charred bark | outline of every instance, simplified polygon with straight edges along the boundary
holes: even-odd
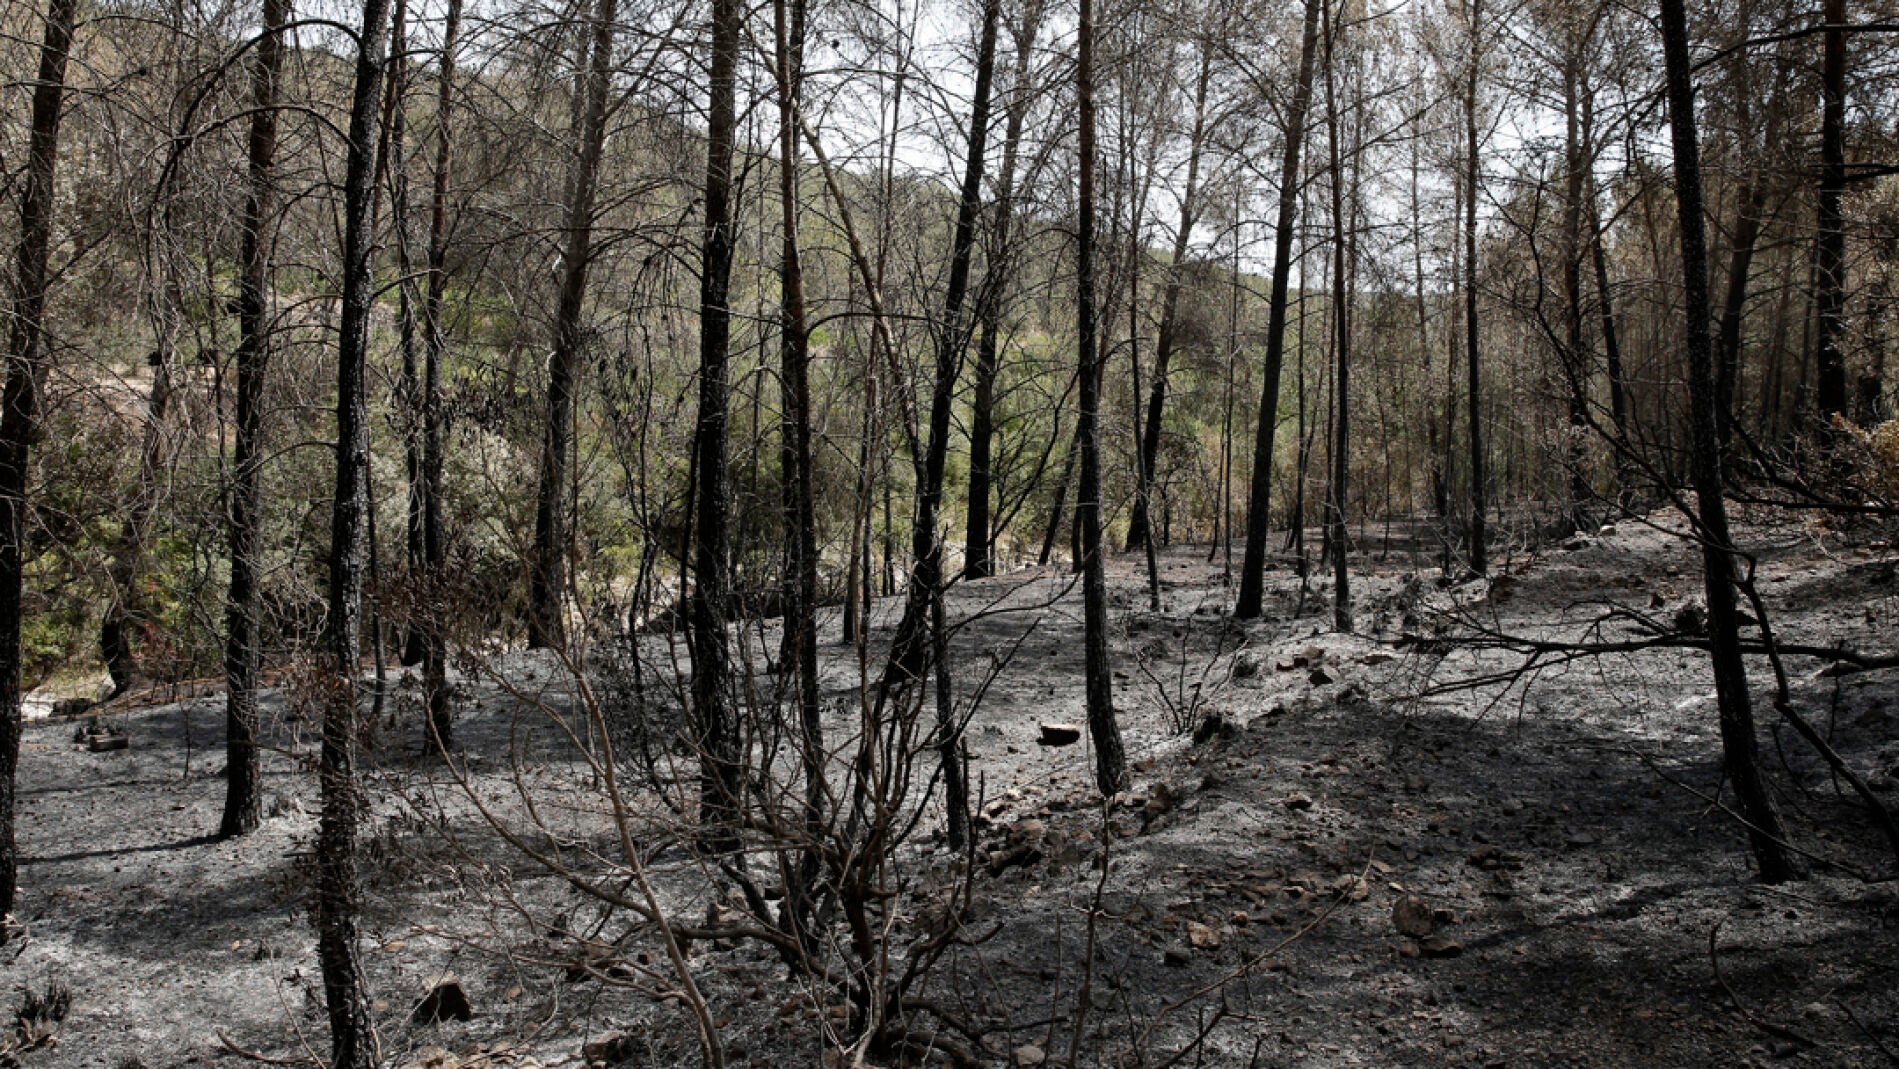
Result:
[[[1262,614],[1272,473],[1281,372],[1283,367],[1292,249],[1300,193],[1300,157],[1315,72],[1318,41],[1320,0],[1306,0],[1301,40],[1298,79],[1288,113],[1276,221],[1262,392],[1258,413],[1248,504],[1245,544],[1235,617],[1252,620]]]
[[[1080,0],[1078,31],[1079,166],[1077,280],[1077,318],[1079,386],[1077,441],[1080,471],[1075,508],[1080,545],[1079,564],[1083,578],[1086,709],[1090,734],[1095,748],[1096,784],[1103,796],[1111,797],[1127,787],[1126,759],[1114,708],[1100,511],[1101,484],[1097,437],[1100,378],[1095,296],[1095,173],[1096,169],[1095,34],[1093,0]]]
[[[257,829],[261,822],[257,736],[261,662],[259,577],[263,500],[264,391],[270,363],[269,289],[270,230],[275,208],[275,161],[277,145],[277,87],[284,55],[283,28],[289,16],[289,0],[266,0],[252,74],[247,173],[248,192],[243,216],[238,305],[240,339],[236,354],[236,424],[228,523],[229,567],[224,664],[227,686],[226,794],[219,836],[232,837]]]
[[[1693,83],[1683,0],[1661,0],[1661,21],[1666,67],[1666,85],[1674,160],[1687,321],[1686,336],[1694,449],[1692,459],[1699,536],[1703,555],[1709,650],[1715,679],[1726,775],[1735,788],[1762,881],[1773,883],[1798,878],[1801,872],[1786,844],[1786,834],[1763,775],[1741,640],[1734,549],[1727,516],[1722,482],[1723,452],[1716,422],[1717,397],[1709,316],[1707,254]]]
[[[25,178],[19,189],[20,227],[12,289],[4,388],[0,393],[0,922],[13,912],[18,869],[15,829],[15,783],[22,724],[22,632],[30,507],[26,495],[31,447],[39,433],[39,403],[49,364],[43,331],[55,204],[55,180],[66,72],[75,19],[77,0],[48,0],[32,103]]]

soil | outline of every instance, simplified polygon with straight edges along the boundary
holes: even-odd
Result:
[[[1632,520],[1539,553],[1516,551],[1492,579],[1442,584],[1426,551],[1367,535],[1353,569],[1359,635],[1333,634],[1328,589],[1276,569],[1264,622],[1230,620],[1231,591],[1202,546],[1161,555],[1161,612],[1149,612],[1142,560],[1111,562],[1117,699],[1135,784],[1110,807],[1099,803],[1088,744],[1041,746],[1042,724],[1083,723],[1079,591],[1062,569],[1032,569],[953,588],[956,696],[966,704],[987,681],[968,728],[980,843],[964,856],[943,845],[934,804],[894,856],[888,944],[899,967],[966,886],[965,941],[937,962],[918,993],[983,1064],[1121,1066],[1867,1066],[1899,1063],[1899,907],[1891,853],[1855,798],[1774,714],[1769,664],[1752,658],[1761,735],[1792,835],[1815,858],[1810,879],[1771,887],[1753,880],[1743,830],[1725,810],[1712,687],[1704,653],[1672,647],[1575,659],[1551,657],[1488,686],[1473,681],[1525,665],[1487,634],[1619,643],[1693,621],[1697,551],[1666,524]],[[461,663],[459,742],[471,791],[420,750],[416,690],[393,679],[366,749],[362,948],[388,1065],[540,1066],[696,1064],[694,1029],[651,926],[575,892],[546,862],[627,893],[626,848],[642,858],[657,904],[683,924],[742,919],[742,908],[690,857],[659,795],[626,788],[616,823],[601,772],[580,758],[600,740],[562,727],[586,697],[548,657],[497,650]],[[221,695],[27,723],[19,778],[22,931],[0,947],[0,1013],[62,985],[71,1009],[0,1064],[112,1067],[311,1062],[328,1050],[307,895],[316,810],[311,725],[292,701],[272,693],[266,826],[237,841],[214,840],[223,791]],[[1882,531],[1780,524],[1742,526],[1780,640],[1891,654],[1899,554]],[[839,992],[794,976],[755,940],[694,942],[688,959],[734,1066],[835,1065],[849,1013]],[[1786,657],[1791,699],[1892,807],[1899,799],[1899,672],[1841,673],[1819,658]],[[848,737],[862,677],[833,615],[825,620],[828,737]],[[467,993],[470,1020],[416,1021],[416,1005],[449,976]],[[685,655],[648,638],[646,668],[666,683]],[[96,722],[125,733],[126,748],[95,752],[84,733]],[[764,689],[775,626],[747,644]],[[887,642],[900,599],[878,602],[875,639]]]

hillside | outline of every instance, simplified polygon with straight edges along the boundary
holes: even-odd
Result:
[[[1164,613],[1142,612],[1144,577],[1135,557],[1112,562],[1117,696],[1137,783],[1104,813],[1096,804],[1085,745],[1039,746],[1040,724],[1081,719],[1079,595],[1058,571],[1026,571],[953,588],[955,690],[964,699],[995,669],[968,731],[979,799],[978,846],[964,857],[943,847],[934,807],[890,859],[893,894],[879,914],[895,974],[958,915],[961,933],[913,990],[942,1030],[935,1049],[867,1056],[862,1064],[1101,1065],[1847,1066],[1889,1064],[1899,1047],[1899,901],[1892,887],[1824,867],[1792,886],[1753,883],[1742,832],[1716,805],[1720,750],[1704,655],[1670,648],[1557,663],[1508,688],[1457,685],[1517,660],[1481,644],[1469,625],[1535,638],[1629,637],[1625,621],[1599,626],[1605,597],[1667,620],[1698,592],[1692,547],[1660,527],[1634,522],[1509,565],[1508,577],[1437,590],[1400,556],[1359,561],[1368,637],[1332,635],[1294,577],[1275,571],[1266,623],[1237,625],[1203,546],[1163,555]],[[575,703],[573,680],[547,659],[505,652],[463,663],[461,758],[474,794],[518,842],[503,843],[439,763],[416,758],[414,691],[390,695],[369,748],[363,939],[387,1064],[429,1067],[692,1063],[693,1026],[654,925],[636,920],[643,874],[685,948],[731,1065],[832,1065],[852,1011],[840,988],[793,975],[754,931],[769,923],[677,846],[678,820],[627,781],[619,825],[605,818],[606,787],[554,721]],[[296,1064],[322,1048],[322,996],[304,898],[315,815],[311,725],[273,698],[270,819],[258,835],[217,843],[222,698],[106,713],[130,745],[99,754],[74,742],[77,724],[52,718],[29,722],[20,771],[24,938],[6,946],[6,1007],[57,982],[72,996],[49,1041],[10,1056],[29,1067],[244,1064],[240,1050]],[[1781,640],[1882,649],[1899,603],[1899,552],[1881,531],[1835,533],[1780,524],[1745,528]],[[1844,674],[1788,657],[1794,700],[1890,804],[1899,785],[1899,683],[1891,670]],[[1851,798],[1789,732],[1765,728],[1789,823],[1806,849],[1875,872],[1892,865]],[[827,730],[848,733],[856,667],[849,648],[826,643]],[[467,992],[473,1019],[422,1025],[410,1013],[431,987],[452,974]],[[623,909],[578,894],[524,849],[627,897]],[[887,629],[900,607],[886,598],[875,617]],[[622,827],[642,864],[626,865]]]

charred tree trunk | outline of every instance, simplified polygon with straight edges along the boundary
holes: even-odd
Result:
[[[146,420],[135,483],[135,495],[128,508],[107,569],[114,595],[103,617],[99,637],[100,652],[112,682],[113,697],[133,687],[144,675],[133,646],[133,634],[139,627],[142,614],[138,582],[149,524],[158,493],[164,454],[164,425],[171,397],[171,372],[175,347],[170,326],[159,325],[159,343],[149,359],[153,378],[148,396]]]
[[[738,721],[730,686],[730,658],[726,635],[728,507],[726,470],[729,396],[728,367],[731,323],[728,298],[735,243],[735,226],[732,213],[733,163],[737,122],[737,69],[742,13],[738,0],[714,0],[711,17],[710,93],[705,183],[700,301],[699,407],[695,430],[697,520],[690,611],[692,730],[701,765],[700,805],[703,845],[716,853],[736,849],[741,782]]]
[[[369,1069],[379,1061],[366,982],[357,956],[356,835],[363,807],[354,765],[360,721],[357,690],[367,546],[363,535],[368,508],[369,449],[366,392],[369,324],[375,292],[372,261],[378,109],[387,63],[389,0],[365,0],[349,125],[343,208],[344,236],[338,366],[336,480],[331,520],[327,637],[332,670],[324,705],[319,773],[322,803],[316,852],[316,915],[320,961],[330,1028],[332,1069]]]
[[[20,228],[12,290],[4,389],[0,391],[0,921],[13,912],[18,870],[15,830],[15,785],[22,724],[22,679],[21,666],[24,583],[30,510],[26,497],[30,449],[39,432],[39,403],[48,368],[43,327],[48,285],[58,146],[67,64],[75,20],[77,0],[48,0],[31,109],[31,123],[24,180],[19,189]]]
[[[911,534],[913,560],[904,613],[898,624],[884,680],[886,687],[920,684],[933,648],[940,653],[947,648],[941,636],[931,637],[932,621],[943,621],[943,547],[937,526],[947,463],[955,394],[970,331],[964,314],[981,203],[1000,1],[985,0],[968,139],[968,150],[955,223],[942,317],[936,325],[935,360],[928,438],[918,475],[916,510]],[[967,790],[960,758],[960,734],[945,704],[947,694],[939,693],[938,744],[942,759],[949,816],[948,836],[952,848],[960,849],[966,836]],[[938,672],[938,684],[948,682],[946,673]]]
[[[1581,56],[1586,41],[1574,42],[1564,66],[1565,138],[1565,190],[1562,224],[1562,283],[1564,291],[1564,370],[1568,403],[1569,440],[1564,451],[1569,495],[1565,525],[1571,534],[1586,529],[1590,486],[1585,466],[1587,455],[1585,444],[1588,430],[1587,391],[1592,366],[1586,351],[1582,272],[1586,159],[1581,114]]]
[[[446,680],[446,645],[443,585],[447,548],[442,516],[443,470],[443,404],[441,378],[446,349],[442,320],[447,283],[448,195],[453,162],[452,141],[453,100],[462,0],[448,0],[443,36],[436,108],[436,158],[432,182],[426,292],[423,321],[424,358],[421,407],[421,467],[413,505],[420,513],[423,554],[421,647],[424,691],[434,746],[445,754],[452,745],[453,708]]]
[[[277,85],[283,61],[283,27],[289,16],[289,0],[267,0],[263,12],[263,29],[254,58],[247,172],[248,194],[243,214],[238,306],[240,339],[236,354],[236,425],[228,524],[230,572],[226,614],[227,632],[224,660],[227,685],[227,784],[219,836],[232,837],[257,829],[261,822],[257,736],[261,661],[259,626],[259,590],[262,507],[264,389],[270,361],[269,294],[270,229],[275,207],[274,185],[277,138]]]
[[[1094,12],[1092,0],[1080,0],[1078,29],[1079,177],[1078,204],[1077,301],[1078,362],[1080,382],[1077,437],[1080,470],[1076,506],[1083,577],[1086,702],[1089,730],[1095,749],[1097,786],[1103,796],[1111,797],[1127,786],[1126,760],[1113,702],[1100,506],[1101,484],[1097,437],[1100,378],[1095,299],[1095,206],[1096,136]]]
[[[568,541],[566,511],[568,464],[572,449],[579,370],[585,344],[582,316],[593,253],[594,204],[606,133],[617,0],[599,0],[592,19],[584,102],[579,110],[577,160],[569,182],[562,253],[562,273],[549,375],[547,422],[541,458],[534,547],[530,577],[529,646],[535,648],[554,648],[565,642],[564,605]]]
[[[1186,177],[1168,277],[1163,290],[1161,317],[1158,327],[1153,372],[1138,465],[1137,495],[1133,506],[1126,543],[1128,551],[1149,547],[1153,492],[1168,384],[1169,366],[1177,342],[1179,302],[1184,278],[1184,263],[1197,213],[1198,176],[1206,127],[1207,102],[1213,59],[1211,48],[1203,47],[1195,92],[1194,119],[1190,135]]]
[[[1235,615],[1241,619],[1255,619],[1262,613],[1272,471],[1277,422],[1277,406],[1284,353],[1292,247],[1299,200],[1300,158],[1315,71],[1321,0],[1306,0],[1297,83],[1287,116],[1284,153],[1276,221],[1263,381],[1249,492],[1245,545]]]
[[[808,891],[817,874],[825,807],[825,750],[820,704],[816,624],[818,561],[811,424],[812,403],[809,382],[809,330],[799,233],[799,113],[804,54],[806,4],[804,0],[777,0],[773,5],[775,63],[779,101],[781,252],[780,358],[785,415],[780,457],[783,470],[787,569],[783,662],[794,678],[800,756],[805,782],[803,819],[804,837],[796,878],[788,881],[785,918],[803,946],[811,903]]]
[[[1480,118],[1478,93],[1481,53],[1479,42],[1483,14],[1481,0],[1469,0],[1469,52],[1463,99],[1465,127],[1464,314],[1468,409],[1469,476],[1470,482],[1469,565],[1474,574],[1487,575],[1486,459],[1484,449],[1481,396],[1480,321],[1478,313],[1478,202],[1482,179]]]
[[[1814,338],[1817,407],[1822,420],[1848,415],[1847,376],[1840,338],[1843,333],[1846,277],[1843,202],[1846,179],[1845,150],[1846,0],[1823,0],[1823,20],[1826,26],[1823,38],[1821,160],[1815,253]]]
[[[1740,643],[1734,548],[1728,524],[1722,482],[1723,453],[1716,423],[1717,398],[1709,317],[1707,257],[1693,86],[1684,0],[1661,0],[1661,20],[1667,76],[1666,85],[1674,158],[1687,320],[1687,349],[1694,446],[1692,460],[1707,604],[1710,653],[1715,678],[1726,773],[1736,791],[1762,881],[1773,883],[1799,878],[1800,870],[1786,843],[1780,816],[1762,774],[1745,664]]]
[[[1333,221],[1333,325],[1335,329],[1334,407],[1332,461],[1326,510],[1327,535],[1334,572],[1334,629],[1344,634],[1355,630],[1349,578],[1349,534],[1346,522],[1350,466],[1350,379],[1353,333],[1353,238],[1345,191],[1347,176],[1342,140],[1343,133],[1336,88],[1336,56],[1340,30],[1334,21],[1330,6],[1321,0],[1325,22],[1325,78],[1326,114],[1331,176],[1331,205]]]
[[[1076,443],[1071,443],[1069,449],[1064,453],[1063,466],[1054,491],[1049,518],[1038,559],[1038,565],[1045,565],[1049,563],[1057,539],[1062,529],[1069,489],[1073,476],[1078,450]]]
[[[1000,367],[999,356],[1003,312],[1011,279],[1016,170],[1031,95],[1029,83],[1034,46],[1042,14],[1038,3],[1023,13],[1023,23],[1017,34],[1013,76],[997,190],[996,215],[979,313],[981,323],[971,409],[970,450],[964,577],[975,580],[993,575],[996,569],[992,513],[995,386]]]

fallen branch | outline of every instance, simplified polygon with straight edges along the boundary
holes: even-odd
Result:
[[[263,1064],[274,1065],[308,1065],[313,1064],[321,1066],[321,1061],[309,1055],[302,1057],[279,1057],[267,1055],[241,1047],[228,1037],[221,1029],[215,1033],[226,1050],[245,1059]]]

